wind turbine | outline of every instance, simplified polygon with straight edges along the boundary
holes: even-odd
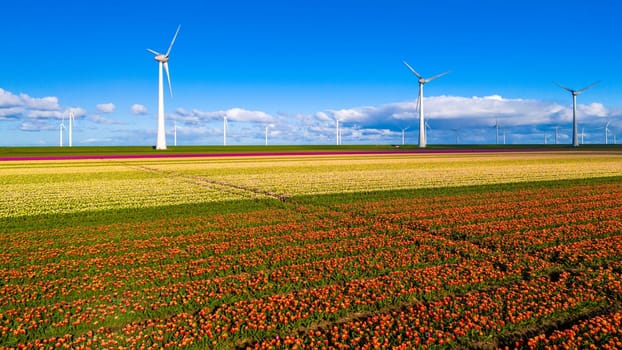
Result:
[[[405,143],[405,130],[409,129],[409,127],[406,127],[401,129],[402,133],[402,145],[406,144]]]
[[[174,146],[177,146],[177,125],[175,120],[174,125]]]
[[[548,144],[547,143],[547,137],[546,130],[544,130],[544,145]]]
[[[498,118],[495,118],[495,124],[494,126],[496,130],[496,143],[498,146],[499,142],[499,127]]]
[[[268,131],[269,127],[267,124],[265,127],[265,146],[268,146]]]
[[[456,144],[459,144],[460,140],[460,130],[461,129],[457,128],[452,130],[456,132]]]
[[[425,121],[425,126],[424,124],[425,129],[429,130],[428,131],[432,130],[432,129],[429,124],[428,121]],[[419,136],[421,137],[421,132]]]
[[[503,129],[503,143],[505,146],[506,142],[506,131],[504,127]]]
[[[156,150],[166,150],[166,137],[165,133],[164,104],[163,71],[163,67],[166,72],[170,94],[172,98],[172,90],[169,70],[168,65],[169,55],[180,29],[180,25],[179,25],[165,55],[151,49],[146,50],[155,55],[155,60],[159,62],[158,96],[158,121],[156,145]]]
[[[581,144],[584,144],[584,127],[582,127],[581,134]]]
[[[557,146],[558,142],[558,132],[559,126],[556,126],[555,129],[555,143]]]
[[[341,139],[341,130],[339,130],[339,119],[335,118],[335,122],[337,123],[337,144],[338,146],[341,142],[340,137]]]
[[[449,71],[442,73],[436,75],[426,79],[416,71],[405,61],[403,62],[409,69],[418,79],[419,85],[419,91],[418,98],[417,107],[419,111],[419,148],[426,148],[426,136],[424,116],[423,109],[423,88],[424,84],[441,77],[449,73]]]
[[[59,147],[63,147],[63,129],[65,129],[64,122],[64,118],[61,122],[61,124],[59,126],[60,137],[59,140]]]
[[[578,147],[579,143],[578,142],[577,123],[576,118],[576,96],[584,92],[590,88],[601,82],[597,81],[583,88],[578,90],[574,90],[564,86],[558,83],[554,83],[561,88],[571,93],[573,98],[573,143],[572,143],[574,147]]]
[[[227,144],[227,134],[228,120],[226,114],[223,118],[223,145],[226,146]]]
[[[73,125],[74,115],[73,111],[70,111],[69,114],[69,129],[68,127],[69,135],[69,147],[72,147],[72,133]]]
[[[608,140],[609,130],[610,121],[608,121],[605,126],[605,144],[608,144]]]
[[[335,117],[336,123],[336,145],[340,145],[341,143],[341,133],[339,124],[339,120],[336,118]]]

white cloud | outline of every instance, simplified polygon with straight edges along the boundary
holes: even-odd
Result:
[[[497,95],[479,97],[445,96],[436,96],[424,98],[424,110],[427,121],[440,120],[444,122],[458,122],[468,127],[493,125],[496,118],[506,125],[533,125],[557,122],[570,122],[572,118],[572,109],[558,104],[538,100],[518,99],[510,99]],[[333,120],[337,118],[343,123],[366,125],[373,127],[384,125],[395,127],[401,125],[412,124],[418,120],[418,112],[415,101],[386,104],[376,107],[358,107],[349,109],[331,110],[317,113],[316,117],[320,120]],[[605,117],[611,113],[600,103],[592,103],[591,105],[578,105],[578,118],[594,116]]]
[[[11,107],[7,108],[0,108],[0,120],[11,120],[19,118],[24,112],[24,108],[22,107]]]
[[[600,117],[606,117],[610,115],[609,111],[600,103],[592,103],[588,105],[579,105],[577,106],[578,112],[579,112],[585,115]]]
[[[74,115],[74,118],[79,118],[83,117],[87,115],[87,111],[85,109],[78,107],[70,107],[65,110],[64,116],[67,117],[71,111]]]
[[[41,98],[32,97],[24,93],[17,95],[0,88],[0,121],[23,119],[26,118],[30,121],[24,121],[20,126],[20,130],[27,131],[36,131],[49,129],[53,127],[46,123],[45,120],[54,119],[61,119],[63,115],[61,108],[58,102],[58,98],[50,96]],[[36,119],[40,121],[32,121]]]
[[[320,111],[315,114],[315,117],[319,120],[326,121],[334,119],[327,115],[327,113],[323,112],[322,112]]]
[[[55,130],[57,126],[51,125],[45,121],[41,120],[33,119],[35,120],[31,120],[22,122],[19,128],[21,131],[34,132],[50,130]]]
[[[19,95],[23,105],[27,108],[31,109],[44,110],[59,110],[60,108],[57,97],[51,97],[35,98],[23,93]]]
[[[234,108],[227,110],[215,111],[207,112],[195,109],[188,111],[182,108],[178,108],[173,114],[172,119],[189,123],[202,123],[222,119],[226,116],[229,121],[253,123],[261,123],[265,124],[274,122],[276,118],[262,111],[254,111],[238,108]]]
[[[21,106],[22,102],[20,98],[12,93],[1,88],[0,89],[0,108],[5,107],[12,107]]]
[[[116,125],[125,124],[121,122],[116,120],[104,117],[100,115],[93,115],[89,117],[88,116],[88,120],[95,123],[99,124],[112,125]]]
[[[114,112],[116,106],[112,103],[104,103],[102,104],[97,104],[96,107],[99,112],[104,113],[110,113]]]
[[[29,110],[26,114],[27,118],[48,119],[62,119],[63,115],[63,113],[57,110]]]
[[[111,142],[114,140],[111,138],[87,138],[87,139],[80,141],[80,143],[85,144],[106,144]]]
[[[148,114],[147,108],[144,105],[140,104],[133,104],[130,109],[131,112],[135,115],[144,115]]]
[[[363,122],[375,113],[377,109],[374,107],[361,107],[354,109],[348,109],[334,110],[330,111],[334,118],[340,121],[357,122]]]
[[[222,119],[225,113],[220,111],[212,112],[206,112],[195,109],[188,111],[182,108],[178,108],[171,117],[174,120],[181,121],[192,124],[196,124],[201,123],[208,122],[212,120]]]
[[[267,113],[260,111],[252,111],[239,108],[234,108],[226,111],[225,114],[229,120],[241,122],[267,123],[273,122],[274,118]]]

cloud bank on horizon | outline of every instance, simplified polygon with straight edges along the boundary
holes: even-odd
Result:
[[[402,128],[409,131],[405,143],[417,144],[418,114],[415,100],[371,106],[355,106],[350,108],[321,110],[313,114],[295,113],[280,113],[273,115],[267,112],[236,107],[225,110],[205,111],[194,108],[179,108],[167,114],[167,134],[171,135],[174,123],[177,127],[179,144],[194,145],[222,145],[223,119],[227,118],[229,125],[229,144],[263,144],[267,126],[272,144],[335,144],[336,119],[341,124],[343,144],[392,144],[401,143]],[[570,143],[572,115],[570,95],[568,105],[532,99],[505,98],[499,95],[465,97],[442,95],[424,97],[425,115],[431,129],[428,133],[429,143],[446,144],[455,143],[459,132],[460,143],[481,144],[496,142],[494,127],[497,123],[510,136],[506,143],[542,143],[546,132],[552,137],[554,128],[559,127],[560,143]],[[17,94],[0,88],[0,128],[16,133],[40,132],[43,142],[22,144],[24,145],[56,145],[59,125],[72,112],[79,121],[74,132],[74,144],[105,145],[151,145],[155,140],[156,121],[142,104],[133,104],[127,113],[119,111],[113,102],[96,104],[91,110],[81,107],[63,106],[56,96],[34,97],[24,93]],[[585,143],[604,143],[604,124],[609,121],[610,137],[622,129],[622,111],[609,109],[601,103],[595,102],[587,104],[577,103],[577,113],[580,132],[584,132]]]

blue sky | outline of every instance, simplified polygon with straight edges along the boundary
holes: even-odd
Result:
[[[165,96],[167,142],[173,144],[173,123],[177,123],[177,144],[222,144],[222,117],[229,117],[228,144],[263,144],[267,125],[270,144],[335,144],[335,117],[342,122],[342,144],[401,144],[401,128],[406,128],[406,143],[417,143],[417,80],[401,62],[405,60],[426,77],[451,69],[451,73],[426,85],[424,104],[429,125],[428,143],[455,143],[458,128],[461,143],[495,143],[495,118],[506,132],[506,143],[542,143],[546,132],[548,144],[554,142],[555,127],[559,127],[559,143],[570,143],[572,100],[570,94],[553,85],[553,81],[578,89],[600,79],[601,83],[578,97],[579,130],[584,130],[584,143],[604,143],[606,122],[610,122],[609,142],[622,133],[622,43],[618,21],[621,8],[617,1],[396,1],[337,0],[325,1],[98,1],[42,1],[26,0],[3,3],[2,48],[0,59],[0,146],[59,145],[59,125],[70,109],[76,114],[73,145],[155,145],[157,102],[157,63],[146,49],[165,51],[179,23],[182,27],[169,59],[174,97]]]

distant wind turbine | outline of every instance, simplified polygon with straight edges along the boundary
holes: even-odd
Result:
[[[177,146],[177,125],[175,120],[174,125],[174,146]]]
[[[223,145],[226,146],[227,144],[227,134],[228,120],[226,114],[223,118]]]
[[[416,71],[405,61],[403,62],[409,69],[418,79],[419,85],[419,90],[417,106],[419,113],[419,148],[425,148],[427,144],[425,127],[423,101],[423,88],[424,84],[441,77],[449,73],[449,71],[442,73],[436,75],[426,79]]]
[[[402,145],[406,144],[405,143],[405,132],[408,128],[409,130],[409,127],[406,127],[401,129],[402,133]]]
[[[429,124],[428,121],[425,121],[424,126],[427,131],[433,130],[432,129]],[[420,135],[418,136],[421,136],[421,132]]]
[[[495,124],[494,126],[496,130],[496,143],[498,146],[499,142],[499,127],[498,118],[495,118]]]
[[[340,145],[341,143],[341,132],[340,128],[339,121],[336,117],[335,119],[336,123],[336,145]]]
[[[458,128],[452,130],[456,132],[456,144],[459,144],[460,142],[460,129]]]
[[[573,138],[572,144],[575,148],[579,146],[578,139],[577,125],[576,114],[576,96],[584,92],[590,88],[601,82],[597,81],[583,88],[578,90],[574,90],[570,88],[564,86],[558,83],[554,83],[561,88],[571,93],[573,98],[573,135],[572,140]]]
[[[606,124],[604,130],[605,128],[605,144],[608,144],[609,129],[610,122],[609,120]]]
[[[156,150],[166,150],[165,120],[164,117],[164,104],[163,71],[162,73],[163,67],[166,72],[170,94],[172,98],[172,90],[169,70],[168,65],[169,56],[173,45],[181,27],[179,25],[165,55],[151,49],[146,50],[155,55],[155,60],[159,62],[158,96],[158,121],[156,145]]]
[[[68,130],[69,134],[69,138],[68,143],[69,141],[69,147],[72,147],[72,133],[73,127],[74,115],[73,111],[70,111],[69,114],[69,126]]]
[[[268,132],[269,126],[266,125],[265,128],[265,146],[268,146]]]
[[[545,129],[544,131],[544,145],[548,144],[547,143],[547,134]]]
[[[557,146],[558,142],[558,134],[559,126],[556,126],[555,129],[555,143]]]
[[[581,144],[584,144],[584,129],[582,126],[581,135]]]
[[[60,137],[59,140],[59,147],[63,147],[63,129],[65,129],[64,122],[64,118],[61,122],[61,124],[59,126]]]

